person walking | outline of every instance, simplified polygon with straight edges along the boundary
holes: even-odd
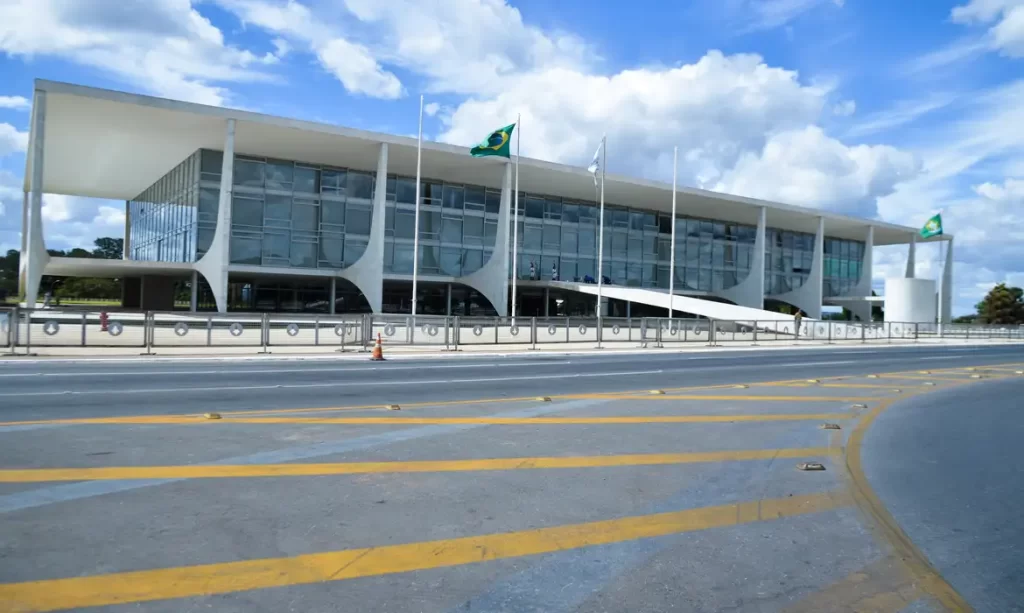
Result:
[[[530,261],[529,272],[529,279],[532,280],[536,280],[536,271],[534,262]]]
[[[802,311],[798,309],[794,317],[795,331],[795,335],[794,333],[795,338],[799,338],[801,325],[803,316]]]

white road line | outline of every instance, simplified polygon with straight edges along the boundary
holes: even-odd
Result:
[[[0,378],[27,377],[62,377],[129,376],[220,375],[276,374],[287,373],[328,373],[376,371],[424,370],[502,367],[511,367],[561,365],[572,364],[567,360],[561,361],[514,362],[504,363],[476,363],[437,365],[410,365],[400,366],[382,365],[362,367],[306,368],[226,370],[194,370],[160,371],[137,370],[129,371],[112,371],[96,370],[73,372],[42,372],[0,373]]]
[[[465,379],[394,381],[381,382],[370,381],[264,385],[189,387],[188,392],[242,391],[280,389],[295,389],[382,386],[459,384],[507,381],[526,381],[590,377],[607,377],[661,374],[667,372],[663,370],[587,373],[571,373],[552,375],[539,375],[516,377],[500,377]],[[78,396],[83,395],[110,395],[133,394],[179,393],[183,391],[181,387],[169,388],[125,389],[101,390],[28,392],[20,393],[0,393],[0,397]]]
[[[965,358],[968,356],[930,356],[928,357],[922,357],[917,359],[924,360],[960,360]]]

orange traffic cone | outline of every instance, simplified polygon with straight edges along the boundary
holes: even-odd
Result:
[[[375,344],[372,350],[371,359],[373,361],[384,361],[382,345],[380,333],[378,333],[377,339]]]

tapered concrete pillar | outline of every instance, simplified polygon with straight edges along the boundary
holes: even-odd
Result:
[[[953,264],[954,260],[953,251],[953,239],[949,238],[946,247],[946,254],[942,272],[939,302],[939,319],[940,323],[951,323],[952,319],[953,272]]]
[[[498,219],[498,228],[491,257],[479,270],[460,278],[459,282],[476,290],[490,302],[499,316],[504,317],[508,315],[510,269],[509,236],[511,228],[512,174],[511,164],[506,164],[504,172]]]
[[[908,278],[914,278],[916,273],[916,247],[917,233],[911,235],[911,237],[908,249],[908,257],[906,266],[905,277]]]
[[[765,268],[766,207],[760,207],[749,275],[734,286],[715,293],[720,296],[729,300],[738,305],[758,309],[763,309],[765,292],[764,284]],[[681,265],[677,263],[677,268]]]
[[[230,262],[230,241],[233,182],[234,150],[236,123],[234,119],[228,119],[226,125],[216,230],[209,249],[195,265],[195,269],[205,277],[211,288],[218,312],[223,313],[227,312],[228,269]]]
[[[823,297],[823,264],[824,242],[824,218],[819,216],[817,230],[815,234],[812,266],[808,277],[802,286],[789,292],[771,296],[771,298],[790,304],[800,309],[811,319],[820,319],[822,311]]]
[[[193,269],[191,276],[190,312],[197,312],[198,302],[199,273]]]
[[[46,107],[47,100],[45,91],[35,90],[32,118],[30,151],[31,159],[30,194],[28,200],[27,220],[22,214],[28,225],[23,231],[25,235],[25,302],[28,308],[35,308],[42,277],[49,258],[43,238],[42,207],[45,149]]]
[[[870,297],[872,293],[874,226],[869,226],[866,233],[864,253],[861,264],[861,275],[856,285],[850,293],[850,296],[861,297]],[[863,302],[852,302],[847,305],[848,309],[863,322],[871,322],[872,302],[865,301]]]
[[[383,301],[383,282],[386,204],[388,157],[388,145],[384,142],[380,145],[375,184],[370,235],[365,251],[356,262],[342,271],[341,276],[352,282],[365,296],[373,313],[381,313]]]

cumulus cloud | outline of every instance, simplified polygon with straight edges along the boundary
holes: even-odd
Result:
[[[837,116],[844,117],[850,116],[854,114],[856,110],[856,104],[854,100],[845,100],[838,103],[833,106],[833,114]]]
[[[277,59],[271,54],[261,56],[225,43],[223,33],[193,7],[190,0],[155,0],[127,3],[108,0],[89,2],[69,2],[61,0],[9,0],[0,4],[0,50],[14,56],[50,55],[112,73],[123,80],[157,95],[216,105],[223,104],[229,94],[219,83],[269,79],[259,68]]]
[[[0,108],[19,110],[23,111],[31,109],[31,101],[24,97],[20,96],[0,96]]]
[[[970,0],[967,4],[954,7],[951,12],[951,18],[955,23],[990,25],[987,34],[989,46],[1007,56],[1019,58],[1024,57],[1024,0]]]
[[[26,151],[28,142],[28,132],[23,132],[19,131],[13,126],[7,123],[0,123],[0,158],[14,153]]]

